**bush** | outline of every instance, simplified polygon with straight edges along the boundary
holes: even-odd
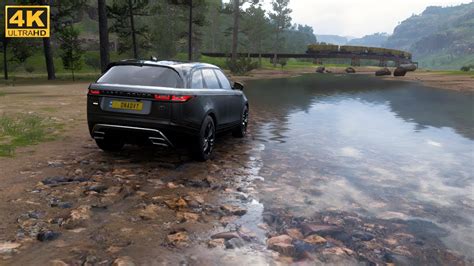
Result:
[[[463,66],[463,68],[462,66],[460,70],[463,71],[467,72],[470,71],[471,67],[469,66]]]
[[[231,72],[231,73],[239,75],[245,75],[247,74],[254,69],[258,69],[258,62],[253,62],[251,58],[243,57],[234,61],[232,60],[227,60],[226,63],[227,67]]]
[[[25,68],[26,72],[31,73],[35,71],[35,67],[30,65],[29,65],[25,66]]]
[[[101,68],[100,58],[98,55],[94,54],[89,54],[85,55],[85,64],[91,67],[92,69],[97,70]]]

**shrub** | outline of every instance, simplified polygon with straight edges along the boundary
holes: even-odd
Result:
[[[251,58],[243,57],[234,61],[232,60],[227,60],[226,63],[227,67],[231,72],[231,73],[239,75],[245,75],[247,74],[254,69],[258,69],[258,62],[254,62]]]
[[[468,66],[462,66],[460,70],[463,71],[467,72],[471,70],[469,69],[472,67]]]
[[[100,61],[100,57],[98,55],[94,54],[87,54],[85,57],[85,64],[89,66],[93,69],[96,70],[100,69],[101,65]]]
[[[25,68],[26,72],[31,73],[35,71],[35,67],[30,65],[29,65],[25,66]]]

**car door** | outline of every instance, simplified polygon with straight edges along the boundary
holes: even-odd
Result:
[[[228,97],[229,102],[228,109],[228,115],[231,122],[232,123],[240,123],[243,101],[242,92],[240,91],[233,90],[230,82],[225,75],[221,70],[216,69],[214,70],[217,76],[221,86],[221,88],[231,95],[231,97]]]
[[[225,127],[232,122],[229,116],[229,104],[231,99],[231,95],[227,91],[222,89],[220,85],[219,81],[213,69],[209,68],[201,69],[204,82],[205,89],[209,90],[209,96],[211,100],[216,112],[217,112],[216,116],[218,117],[217,122],[218,123],[217,128]]]

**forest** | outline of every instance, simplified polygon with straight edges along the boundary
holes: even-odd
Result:
[[[11,76],[46,75],[50,81],[62,74],[74,77],[79,73],[90,73],[95,75],[104,70],[109,62],[125,59],[147,59],[154,57],[160,60],[178,60],[207,61],[239,73],[270,63],[268,62],[256,62],[242,58],[236,58],[237,53],[283,52],[290,53],[305,53],[308,44],[317,42],[312,26],[293,24],[288,0],[271,0],[271,10],[265,10],[262,5],[262,1],[254,0],[114,0],[72,0],[64,1],[42,0],[22,0],[18,1],[3,1],[2,6],[13,4],[31,4],[50,5],[51,13],[51,38],[33,39],[5,38],[2,31],[1,48],[3,63],[0,67],[6,80]],[[203,57],[200,52],[224,52],[232,55],[230,60]],[[287,62],[274,62],[274,67],[277,63],[283,67]],[[3,24],[5,20],[3,13],[0,20]],[[0,28],[4,32],[4,24]]]

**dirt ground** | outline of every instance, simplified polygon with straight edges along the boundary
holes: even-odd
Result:
[[[18,149],[13,158],[0,158],[0,265],[82,265],[185,264],[197,265],[220,264],[239,265],[250,264],[287,263],[301,259],[310,265],[320,261],[340,263],[360,263],[360,256],[336,241],[324,250],[325,260],[300,254],[295,255],[287,237],[300,238],[306,237],[304,243],[314,245],[330,241],[307,232],[337,231],[335,227],[308,227],[302,233],[298,230],[287,230],[283,227],[271,228],[272,224],[294,223],[292,216],[271,211],[262,222],[250,228],[237,225],[238,219],[253,219],[248,206],[253,204],[252,193],[256,192],[255,175],[255,148],[251,143],[254,124],[250,125],[249,136],[242,140],[225,135],[219,138],[213,159],[202,164],[191,160],[187,152],[149,148],[145,149],[130,147],[118,154],[106,154],[97,148],[88,133],[85,114],[87,83],[62,84],[21,86],[0,88],[6,95],[0,97],[0,114],[31,113],[49,117],[61,124],[66,125],[55,140],[37,145]],[[295,76],[312,70],[273,71],[261,70],[247,77],[234,77],[238,80]],[[444,84],[448,87],[472,90],[472,81],[464,80],[459,84],[449,77]],[[414,72],[403,79],[436,82],[437,77]],[[402,246],[400,253],[411,253]],[[285,237],[279,237],[277,232],[286,232]],[[453,257],[453,263],[464,264]],[[359,237],[372,237],[371,233]],[[338,214],[353,219],[360,218]],[[335,256],[343,259],[327,259]],[[273,240],[266,244],[267,237]]]

